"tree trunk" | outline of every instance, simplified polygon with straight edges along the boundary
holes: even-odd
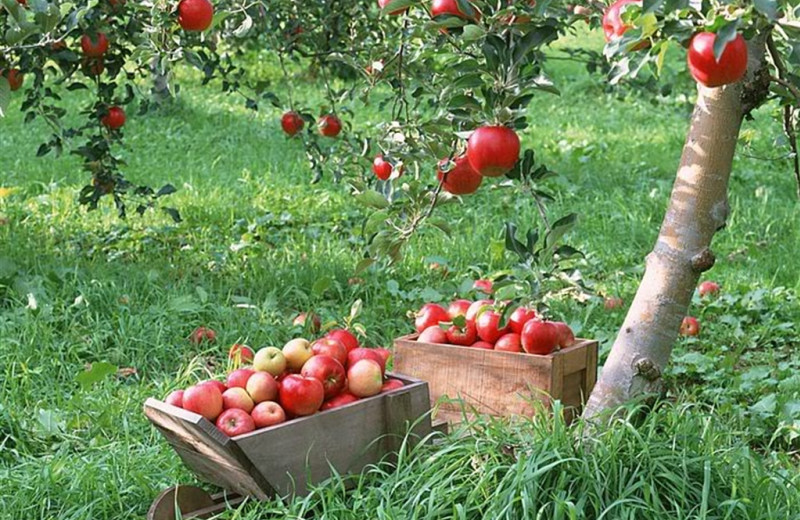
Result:
[[[168,69],[162,69],[159,57],[154,57],[150,64],[150,68],[153,81],[153,85],[151,89],[151,96],[153,101],[159,105],[172,100],[172,94],[169,87],[169,78],[170,74]]]
[[[764,40],[759,37],[759,43],[750,43],[748,75],[744,81],[719,88],[708,88],[698,85],[698,96],[669,203],[654,249],[646,258],[646,271],[598,381],[587,403],[583,414],[585,418],[595,419],[638,396],[660,391],[662,374],[667,364],[683,318],[686,314],[700,274],[713,266],[714,258],[710,245],[714,234],[725,225],[728,213],[727,188],[741,123],[745,112],[752,109],[751,85],[759,84],[764,62]]]

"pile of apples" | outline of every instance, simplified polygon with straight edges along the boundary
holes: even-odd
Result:
[[[440,305],[432,303],[425,304],[415,315],[415,327],[419,335],[417,341],[427,343],[446,344],[511,352],[522,352],[531,354],[548,355],[557,349],[572,346],[575,342],[574,333],[566,323],[562,322],[544,320],[537,316],[535,310],[522,306],[513,310],[505,324],[501,328],[500,324],[505,303],[487,299],[472,301],[461,299],[452,302],[447,309]]]
[[[166,396],[165,403],[194,412],[215,423],[219,430],[231,437],[278,424],[289,419],[311,415],[318,412],[335,408],[404,386],[403,382],[397,379],[385,379],[385,368],[391,352],[383,348],[362,348],[354,335],[345,329],[335,329],[313,342],[300,338],[293,339],[280,348],[269,346],[255,352],[247,345],[233,344],[228,354],[235,364],[248,363],[252,364],[231,371],[224,382],[216,379],[206,380],[184,390],[177,390]]]

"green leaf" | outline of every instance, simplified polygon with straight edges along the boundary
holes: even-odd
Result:
[[[363,205],[377,209],[384,209],[390,206],[389,201],[382,195],[376,191],[372,190],[368,190],[356,195],[356,199]]]
[[[76,376],[76,380],[84,390],[87,390],[100,381],[117,372],[118,367],[107,362],[99,362],[95,363],[92,363],[89,369],[82,372]]]
[[[761,13],[771,21],[773,21],[777,18],[778,12],[778,5],[776,0],[754,0],[754,5],[757,11]]]
[[[419,0],[392,0],[381,9],[381,14],[386,15],[393,12],[413,6]]]
[[[172,313],[195,313],[202,309],[194,300],[192,296],[185,295],[175,297],[170,300],[167,305],[167,309]]]
[[[428,222],[432,225],[444,232],[448,237],[452,237],[452,229],[447,221],[441,218],[429,218]]]
[[[333,284],[333,280],[329,277],[325,276],[326,277],[319,278],[313,285],[311,290],[314,295],[320,296],[326,292]]]
[[[155,197],[159,197],[171,194],[176,192],[177,190],[174,186],[170,184],[166,184],[159,189],[155,195]]]
[[[471,24],[464,27],[462,34],[460,38],[463,42],[470,42],[478,40],[483,37],[485,33],[483,29],[479,25]]]
[[[356,319],[361,313],[363,307],[363,303],[361,299],[356,299],[351,306],[349,316],[349,320],[352,321]]]
[[[714,57],[718,63],[728,43],[734,40],[738,34],[737,29],[738,23],[734,21],[724,25],[717,31],[714,46]]]
[[[361,273],[375,263],[375,258],[364,258],[357,263],[355,270],[355,274],[359,274]]]
[[[63,419],[53,410],[39,409],[38,412],[38,421],[42,431],[47,435],[55,435],[63,433],[66,429],[66,425]]]
[[[577,224],[577,213],[571,213],[555,222],[552,226],[551,230],[548,233],[545,240],[545,245],[547,248],[551,248],[568,232]]]
[[[753,405],[749,407],[749,412],[762,416],[769,416],[775,414],[777,407],[777,397],[775,393],[770,393]]]

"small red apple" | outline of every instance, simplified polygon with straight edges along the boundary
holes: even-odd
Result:
[[[246,388],[246,384],[249,379],[255,372],[254,370],[247,368],[241,368],[231,372],[227,377],[227,387],[230,388],[238,387],[244,389]]]
[[[83,53],[86,57],[93,58],[98,58],[103,56],[109,48],[109,42],[105,34],[101,32],[92,35],[86,34],[83,35],[80,42]]]
[[[490,343],[494,343],[503,335],[509,331],[508,323],[504,327],[500,327],[501,314],[494,310],[488,310],[480,314],[476,321],[477,336],[482,340]]]
[[[253,361],[254,357],[254,352],[249,346],[241,344],[235,343],[230,347],[228,355],[229,359],[234,361],[236,363],[249,363]]]
[[[335,329],[328,332],[325,336],[339,341],[346,347],[348,352],[360,346],[357,337],[348,330],[340,329]]]
[[[521,338],[522,347],[525,352],[532,354],[546,355],[551,353],[559,344],[560,337],[558,328],[551,322],[536,319],[528,321],[524,326]]]
[[[199,344],[205,341],[210,343],[214,342],[216,338],[216,334],[214,330],[204,326],[200,326],[195,329],[189,336],[190,341],[195,344]]]
[[[310,415],[318,411],[324,400],[324,388],[322,382],[315,378],[304,377],[296,374],[289,374],[280,382],[279,397],[279,401],[285,411],[294,416],[305,416]]]
[[[229,437],[233,437],[254,431],[256,426],[253,419],[248,413],[243,410],[235,408],[231,408],[221,413],[216,421],[216,427]]]
[[[493,348],[498,351],[513,352],[522,352],[521,343],[521,335],[513,332],[505,334],[498,339]]]
[[[445,158],[439,162],[437,168],[437,178],[442,184],[442,188],[449,193],[456,195],[466,195],[474,193],[480,187],[483,177],[471,167],[465,154],[455,159],[453,167],[445,173],[444,169],[449,161]]]
[[[311,349],[315,357],[322,355],[329,356],[335,359],[344,366],[347,362],[348,356],[348,352],[345,346],[339,341],[329,337],[325,337],[317,340],[311,344]]]
[[[697,336],[700,332],[700,323],[695,317],[687,316],[683,319],[680,329],[681,335],[688,336]]]
[[[348,368],[352,366],[361,359],[369,359],[378,363],[381,368],[382,372],[385,372],[385,365],[386,361],[383,355],[374,349],[368,348],[358,348],[349,352],[346,365]]]
[[[489,350],[493,350],[494,348],[494,344],[483,341],[478,341],[471,345],[472,348],[477,348]]]
[[[321,321],[318,315],[312,312],[302,312],[295,317],[292,322],[293,326],[306,327],[310,317],[309,331],[314,334],[318,333],[320,329],[321,325]]]
[[[515,131],[505,126],[484,126],[475,130],[468,139],[467,148],[467,157],[472,168],[484,177],[498,177],[504,175],[513,169],[519,157],[520,149],[520,141]]]
[[[353,395],[363,398],[379,394],[383,384],[383,371],[378,363],[369,359],[362,359],[351,365],[347,372],[348,389]]]
[[[614,310],[623,307],[624,302],[621,298],[617,297],[608,297],[604,299],[604,308],[607,310]]]
[[[234,408],[243,410],[248,413],[252,411],[254,404],[253,400],[245,389],[240,387],[230,387],[222,394],[223,402],[223,408],[225,410]]]
[[[532,319],[536,318],[536,314],[535,310],[524,307],[519,307],[513,311],[509,318],[509,326],[512,332],[520,335],[525,324]]]
[[[441,322],[445,322],[450,321],[450,317],[446,309],[437,304],[427,303],[415,314],[415,327],[417,332],[421,332],[432,326],[437,325]]]
[[[573,332],[569,325],[564,322],[552,322],[558,331],[559,343],[560,348],[566,348],[571,346],[575,344],[575,337]]]
[[[459,327],[455,324],[448,328],[446,335],[447,340],[450,344],[464,346],[468,346],[473,344],[478,339],[477,330],[475,323],[471,321],[467,321],[464,327]]]
[[[199,32],[204,31],[210,27],[213,20],[214,10],[213,6],[209,0],[181,0],[178,6],[178,23],[185,31],[194,32]]]
[[[293,111],[285,112],[281,119],[281,126],[284,132],[290,136],[293,136],[299,132],[304,127],[304,121],[300,115]]]
[[[487,310],[494,304],[494,300],[482,299],[481,300],[477,300],[471,304],[466,313],[465,317],[467,321],[475,321],[481,312]]]
[[[359,400],[359,398],[347,391],[345,391],[327,401],[322,404],[320,410],[327,410],[339,407]]]
[[[165,403],[178,407],[183,407],[183,400],[184,390],[175,390],[168,395],[165,399]]]
[[[441,329],[438,325],[432,325],[421,332],[417,340],[419,342],[426,343],[443,344],[447,344],[447,335],[445,331]]]
[[[204,381],[197,384],[200,385],[209,384],[216,388],[220,393],[223,393],[228,388],[225,383],[221,381],[213,379],[209,379],[209,380]]]
[[[277,402],[271,401],[265,401],[256,405],[250,414],[253,419],[256,428],[264,428],[278,424],[286,421],[286,415],[284,410]]]
[[[700,283],[698,287],[698,291],[701,298],[708,296],[712,297],[717,296],[720,290],[720,286],[716,282],[710,281],[705,281]]]
[[[343,365],[336,359],[327,355],[315,355],[304,364],[301,371],[301,375],[305,377],[312,377],[317,379],[323,384],[324,392],[324,399],[330,399],[341,392],[345,386],[346,373]]]
[[[451,320],[459,316],[465,316],[465,317],[472,303],[470,300],[462,299],[451,302],[447,310],[447,312]]]
[[[376,347],[371,350],[380,354],[383,360],[382,366],[385,367],[388,363],[392,356],[391,350],[384,348],[380,347]]]
[[[124,126],[126,119],[126,114],[122,108],[117,106],[113,106],[108,109],[104,115],[102,115],[100,120],[102,125],[111,130],[116,130]]]
[[[379,180],[385,181],[389,179],[391,175],[393,169],[392,164],[384,159],[383,155],[377,155],[373,161],[372,170],[373,172]]]
[[[385,382],[384,382],[381,388],[381,393],[390,391],[401,388],[405,386],[401,380],[395,379],[389,379]]]
[[[477,290],[485,294],[490,295],[493,293],[493,282],[490,280],[484,279],[475,280],[473,284],[473,289]]]
[[[212,384],[199,384],[185,390],[183,397],[183,408],[200,415],[213,422],[223,411],[223,400],[222,395],[216,386]]]
[[[342,122],[335,114],[327,114],[320,118],[318,124],[318,128],[321,135],[333,138],[339,134],[342,128]]]
[[[273,401],[277,399],[278,395],[278,383],[272,374],[265,372],[254,372],[247,381],[245,389],[255,403],[260,403],[266,401]]]

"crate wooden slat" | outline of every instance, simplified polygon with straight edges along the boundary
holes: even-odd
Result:
[[[329,477],[334,469],[339,474],[357,474],[367,465],[377,463],[397,448],[410,425],[414,425],[412,440],[421,438],[431,433],[430,400],[427,382],[403,375],[387,374],[404,382],[403,388],[368,398],[337,408],[231,438],[224,435],[210,422],[201,416],[154,399],[148,399],[144,406],[146,415],[163,434],[189,468],[201,479],[233,492],[264,500],[276,494],[281,496],[306,495],[310,483],[318,483]]]
[[[549,407],[551,399],[557,399],[572,410],[570,416],[580,408],[595,384],[597,372],[597,341],[580,339],[573,346],[546,356],[506,352],[450,345],[422,343],[416,341],[417,333],[395,339],[394,370],[429,382],[431,402],[439,404],[435,418],[455,422],[461,421],[463,410],[497,416],[532,415],[535,410],[533,402],[540,401]],[[447,400],[459,400],[463,402],[453,402]]]

